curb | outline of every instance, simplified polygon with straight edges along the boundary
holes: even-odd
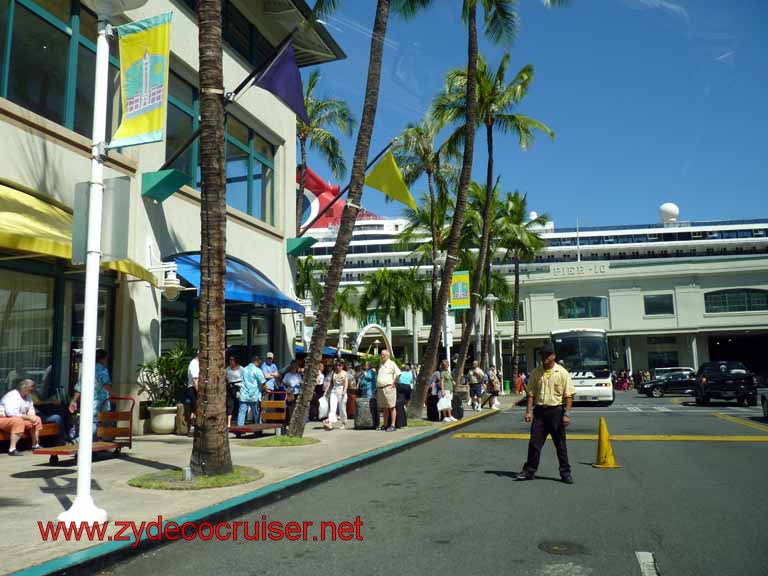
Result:
[[[186,522],[223,521],[234,518],[257,508],[282,499],[339,475],[351,469],[370,464],[482,419],[501,413],[501,410],[489,410],[439,428],[435,428],[392,444],[371,450],[283,480],[169,520],[180,525]],[[148,540],[145,532],[136,546],[134,536],[130,541],[108,542],[62,556],[15,572],[16,576],[45,576],[50,574],[91,575],[119,561],[168,542],[163,539]]]

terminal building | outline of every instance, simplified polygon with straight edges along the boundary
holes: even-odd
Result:
[[[83,328],[84,268],[73,263],[73,222],[78,219],[75,188],[89,181],[97,24],[90,0],[0,0],[0,347],[0,394],[21,377],[30,377],[63,400],[70,395],[79,375]],[[196,0],[152,0],[113,22],[119,24],[172,12],[170,78],[166,137],[162,142],[110,151],[104,168],[106,179],[120,178],[125,206],[111,221],[105,203],[105,230],[128,229],[123,258],[105,264],[100,280],[98,347],[107,350],[115,394],[137,396],[137,366],[179,343],[197,346],[200,221],[198,150],[196,142],[172,165],[190,180],[162,202],[148,193],[144,176],[157,170],[199,126],[199,108]],[[226,295],[227,346],[239,352],[243,363],[251,353],[275,352],[282,364],[294,353],[295,316],[305,310],[296,302],[287,240],[295,235],[296,118],[293,112],[272,94],[252,86],[231,106],[226,128],[227,224],[228,271],[237,277],[238,289]],[[306,0],[223,0],[224,88],[231,92],[253,69],[263,66],[281,43],[311,12]],[[293,35],[298,66],[317,65],[343,58],[344,53],[322,25],[303,26]],[[117,129],[120,116],[118,38],[112,37],[111,45],[108,137]],[[175,275],[189,291],[163,290]]]
[[[557,228],[551,223],[540,232],[548,245],[534,261],[521,265],[520,320],[520,370],[530,370],[538,360],[538,351],[554,330],[601,329],[607,332],[613,369],[634,371],[676,366],[696,368],[705,361],[725,359],[740,360],[757,373],[768,374],[768,224],[768,218],[733,221],[684,221],[673,203],[660,208],[660,222],[654,224],[594,227],[577,229]],[[362,286],[362,277],[380,267],[407,269],[416,265],[428,275],[432,265],[419,262],[410,245],[407,249],[398,248],[398,236],[408,221],[370,217],[357,220],[342,282]],[[417,362],[425,347],[431,324],[431,311],[417,311],[393,319],[392,337],[395,356]],[[511,374],[513,323],[511,315],[494,318],[495,358],[506,374]],[[329,261],[335,240],[335,229],[332,225],[310,231],[318,241],[311,250],[315,260]],[[353,340],[361,322],[348,317],[341,329],[348,343]],[[506,274],[512,284],[513,266],[499,255],[493,261],[494,268]],[[461,316],[456,312],[456,325],[453,341],[457,345],[461,332]],[[331,332],[328,340],[335,342],[339,332]],[[476,354],[474,346],[470,346],[470,354]]]

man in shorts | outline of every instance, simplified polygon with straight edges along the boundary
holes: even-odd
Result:
[[[479,366],[479,362],[476,360],[472,362],[472,367],[468,375],[470,384],[470,395],[473,409],[476,411],[482,411],[481,403],[482,391],[483,382],[485,378],[485,374]]]
[[[396,385],[401,372],[396,363],[390,359],[390,355],[389,350],[385,349],[381,353],[381,361],[377,376],[377,400],[379,409],[383,410],[384,418],[383,416],[384,424],[381,428],[388,432],[395,432],[397,392]]]

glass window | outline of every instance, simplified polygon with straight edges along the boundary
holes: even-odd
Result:
[[[9,75],[8,98],[15,103],[57,123],[63,123],[65,103],[66,69],[69,37],[17,3],[15,13]]]
[[[170,95],[178,100],[182,103],[190,108],[194,108],[195,95],[196,91],[194,87],[174,73],[170,72],[169,77]]]
[[[227,204],[232,207],[245,213],[249,213],[248,188],[248,167],[249,157],[248,153],[243,151],[232,143],[228,143],[226,150],[226,168],[227,186],[226,190]]]
[[[0,0],[0,78],[2,78],[3,72],[3,68],[5,60],[4,56],[8,14],[9,10],[9,4],[10,0]]]
[[[179,299],[174,301],[170,301],[165,298],[162,299],[161,338],[161,351],[164,352],[180,345],[187,345],[190,331],[190,313],[188,309],[187,298],[191,298],[186,293]]]
[[[237,140],[245,146],[249,146],[249,130],[247,126],[238,120],[230,116],[227,119],[227,132],[228,136]]]
[[[38,390],[48,396],[48,388],[53,384],[52,379],[54,316],[53,300],[54,284],[53,279],[4,270],[0,276],[0,309],[2,313],[0,320],[0,395],[11,389],[22,379],[31,378],[38,384]]]
[[[168,109],[166,144],[166,159],[170,158],[193,133],[193,118],[175,106],[169,104]],[[193,148],[191,145],[169,168],[177,169],[193,177],[195,176],[197,162],[193,161]]]
[[[560,319],[602,318],[608,316],[608,305],[607,298],[603,297],[575,297],[558,301],[558,314]]]
[[[674,298],[672,294],[664,294],[660,295],[644,295],[644,305],[645,315],[674,315]]]
[[[268,142],[263,138],[255,134],[253,136],[253,143],[254,151],[259,155],[271,162],[274,160],[274,147]]]
[[[35,0],[35,4],[42,8],[61,21],[68,24],[70,22],[71,8],[72,0]]]
[[[680,365],[678,351],[674,350],[675,351],[648,351],[648,366],[650,370],[654,370],[658,368],[676,367]]]
[[[74,386],[77,382],[82,368],[82,352],[84,329],[84,283],[72,282],[72,312],[70,344],[69,392],[70,397],[74,390]],[[97,338],[96,345],[97,349],[105,349],[110,355],[108,363],[112,364],[111,350],[113,289],[100,287],[99,292],[97,320]]]
[[[747,312],[758,311],[768,311],[768,291],[763,290],[745,289],[734,289],[732,290],[724,290],[705,294],[705,313],[714,313]]]
[[[273,170],[265,165],[258,162],[254,162],[254,199],[253,215],[265,222],[272,224],[274,220],[273,208]]]
[[[509,305],[504,307],[499,314],[498,320],[501,322],[514,322],[513,310],[513,306]],[[525,318],[524,317],[524,307],[523,302],[519,302],[519,312],[518,317],[519,321],[523,322]]]
[[[78,51],[78,64],[75,100],[75,119],[74,130],[83,136],[91,137],[93,128],[93,109],[96,54],[80,44]],[[109,91],[107,105],[107,136],[109,139],[119,126],[119,115],[114,113],[120,109],[119,101],[120,97],[120,68],[110,65],[109,70],[108,87]]]

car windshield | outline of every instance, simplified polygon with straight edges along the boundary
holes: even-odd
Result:
[[[606,339],[601,335],[594,336],[558,336],[553,339],[556,355],[560,363],[571,372],[590,372],[597,377],[605,377],[609,372],[609,357]]]
[[[734,375],[745,374],[748,372],[747,368],[740,362],[723,362],[718,364],[718,368],[717,368],[720,372]]]

